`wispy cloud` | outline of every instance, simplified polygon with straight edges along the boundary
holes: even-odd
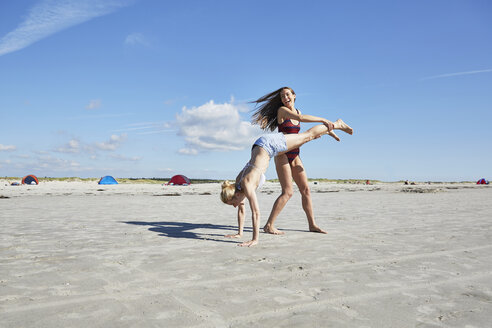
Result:
[[[65,144],[60,147],[52,150],[57,153],[72,154],[95,154],[99,151],[107,151],[111,152],[114,151],[120,147],[122,143],[126,140],[127,136],[126,134],[116,135],[114,134],[110,136],[109,140],[101,142],[87,143],[82,142],[75,138],[73,138]]]
[[[247,121],[242,121],[239,113],[244,111],[244,106],[235,104],[231,99],[231,103],[217,104],[212,101],[198,107],[187,108],[183,107],[182,112],[177,115],[177,125],[179,129],[178,135],[183,136],[186,142],[186,147],[178,151],[182,154],[195,155],[203,151],[223,151],[240,150],[251,145],[253,139],[261,133],[260,129]]]
[[[12,151],[16,150],[16,146],[12,145],[6,145],[0,144],[0,151]]]
[[[6,165],[10,166],[11,162],[11,160],[0,160],[0,168],[1,168],[5,165]]]
[[[114,132],[135,132],[140,135],[153,134],[157,134],[171,132],[176,132],[176,130],[170,122],[144,122],[140,123],[136,123],[128,124],[122,128],[111,131]]]
[[[160,172],[174,172],[174,170],[170,168],[159,168],[155,171]]]
[[[105,1],[95,0],[43,0],[30,9],[25,20],[15,29],[4,36],[0,40],[0,56],[9,53],[20,50],[28,46],[53,34],[75,25],[83,23],[97,17],[109,14],[134,2],[133,0],[109,0]]]
[[[89,104],[86,107],[87,110],[93,110],[99,108],[101,105],[101,101],[98,99],[94,99],[96,100],[91,100]]]
[[[77,170],[81,167],[79,163],[72,160],[67,160],[58,158],[51,156],[40,156],[34,165],[34,170],[40,171],[48,169],[54,171],[71,169],[73,170]]]
[[[425,77],[420,80],[426,80],[443,78],[459,76],[466,75],[478,74],[483,73],[488,73],[492,72],[492,69],[487,69],[483,70],[477,70],[462,72],[452,73],[444,74],[433,76]]]
[[[133,113],[124,113],[120,114],[109,114],[89,115],[79,116],[67,118],[69,120],[85,120],[89,119],[91,120],[96,119],[113,118],[117,118],[131,116],[135,114]]]
[[[65,153],[79,153],[81,150],[81,146],[79,141],[75,139],[71,139],[67,144],[60,147],[55,150],[56,152]]]
[[[139,161],[143,158],[139,157],[130,157],[119,154],[111,154],[110,157],[119,161],[127,161],[134,162]]]
[[[125,141],[127,136],[126,134],[122,134],[120,135],[111,135],[110,140],[106,142],[97,142],[95,143],[95,147],[100,150],[107,151],[113,151],[117,149],[123,141]]]
[[[150,43],[148,39],[143,34],[139,33],[131,33],[126,37],[125,42],[124,40],[125,45],[131,46],[135,46],[142,45],[147,47],[150,46]]]

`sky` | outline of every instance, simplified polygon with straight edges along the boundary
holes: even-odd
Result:
[[[301,157],[309,178],[433,181],[472,181],[484,177],[492,180],[492,4],[489,0],[343,1],[258,1],[64,0],[0,1],[0,176],[17,177],[34,174],[40,177],[99,177],[103,176],[161,178],[182,174],[195,179],[233,179],[249,159],[251,146],[255,139],[265,132],[250,123],[254,100],[285,85],[293,88],[297,96],[295,106],[303,113],[334,120],[341,118],[355,129],[353,137],[340,131],[341,143],[326,136],[301,147]],[[276,179],[273,160],[266,174],[268,179]],[[302,123],[302,131],[314,125]]]

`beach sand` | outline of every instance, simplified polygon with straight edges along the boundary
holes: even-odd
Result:
[[[219,184],[203,184],[184,187],[153,184],[136,184],[105,186],[84,182],[48,182],[35,186],[11,186],[0,180],[0,327],[250,327],[424,327],[490,327],[492,314],[492,188],[470,184],[441,184],[406,186],[399,184],[358,185],[326,183],[311,184],[314,207],[318,225],[329,232],[325,235],[307,232],[307,222],[301,207],[300,195],[297,191],[278,219],[276,225],[286,235],[278,236],[261,233],[259,245],[252,248],[242,248],[235,245],[251,238],[250,211],[247,207],[245,236],[240,240],[223,238],[237,230],[236,209],[221,203],[218,196]],[[278,183],[267,182],[258,195],[262,212],[261,225],[265,223],[272,205],[280,190]]]

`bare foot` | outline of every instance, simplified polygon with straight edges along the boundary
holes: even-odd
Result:
[[[343,131],[351,135],[353,134],[353,129],[340,119],[338,119],[338,120],[334,122],[335,129],[338,129]]]
[[[251,240],[251,241],[240,243],[242,244],[238,244],[238,246],[243,247],[250,247],[255,245],[259,242],[256,240]]]
[[[277,235],[282,235],[286,233],[275,228],[269,226],[265,226],[263,229],[265,233],[267,233]]]
[[[230,238],[238,238],[242,237],[242,234],[228,234],[230,235],[226,235],[223,237]]]
[[[311,232],[314,232],[319,233],[326,234],[328,233],[317,226],[313,226],[309,228],[310,233]]]
[[[336,141],[340,141],[340,138],[332,131],[334,130],[330,131],[327,133],[327,134],[334,138]]]

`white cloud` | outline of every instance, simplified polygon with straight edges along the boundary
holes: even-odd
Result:
[[[101,101],[98,99],[94,99],[96,100],[91,100],[89,104],[86,107],[87,110],[93,110],[99,108],[101,105]]]
[[[109,14],[120,8],[130,5],[134,0],[108,0],[104,1],[96,0],[43,0],[30,9],[25,20],[15,29],[4,36],[0,40],[0,56],[12,52],[20,50],[28,46],[53,34],[75,25],[85,22],[94,18]]]
[[[106,142],[97,142],[95,143],[95,147],[100,150],[107,151],[113,151],[117,149],[120,145],[126,138],[127,134],[123,134],[119,135],[111,135],[110,140]]]
[[[124,113],[120,114],[106,114],[92,115],[88,115],[73,117],[68,118],[68,120],[89,120],[98,119],[113,118],[117,118],[130,116],[135,115],[132,113]]]
[[[27,159],[31,158],[31,155],[27,154],[20,154],[13,157],[15,157],[21,159]]]
[[[240,150],[251,145],[255,137],[262,132],[257,126],[253,126],[249,121],[242,121],[239,112],[243,112],[245,106],[235,105],[231,99],[231,103],[216,104],[212,101],[198,107],[187,108],[183,106],[181,114],[177,114],[177,124],[179,128],[178,135],[183,136],[186,142],[186,147],[178,151],[184,154],[194,155],[202,151],[223,151]]]
[[[121,161],[129,161],[133,162],[140,161],[141,159],[141,157],[129,157],[122,155],[118,154],[114,154],[110,156],[112,158]]]
[[[40,171],[42,170],[61,171],[72,169],[78,169],[81,165],[77,162],[69,160],[66,160],[50,156],[40,156],[37,161],[33,168]]]
[[[6,145],[0,144],[0,151],[14,151],[16,150],[16,146],[12,145]]]
[[[71,160],[66,160],[54,157],[50,155],[41,155],[43,156],[38,156],[29,161],[0,161],[0,165],[3,164],[8,164],[8,168],[14,172],[22,172],[20,173],[15,173],[13,174],[19,176],[27,172],[33,173],[39,176],[42,174],[48,176],[60,172],[69,173],[78,172],[84,170],[79,163]]]
[[[81,149],[79,140],[73,139],[72,139],[65,145],[55,150],[56,152],[65,153],[79,153]]]
[[[143,34],[139,33],[130,33],[126,38],[124,42],[126,45],[133,46],[143,45],[144,46],[150,46],[150,42],[148,40]]]
[[[420,80],[426,80],[442,78],[458,76],[475,74],[486,73],[492,72],[492,69],[487,69],[483,70],[475,70],[471,71],[461,72],[454,73],[444,74],[433,76],[423,78]]]
[[[108,141],[101,142],[87,143],[82,142],[76,139],[71,139],[69,142],[62,146],[53,150],[55,152],[69,154],[89,154],[94,157],[98,151],[113,151],[117,149],[126,139],[127,135],[122,133],[121,135],[111,135]]]
[[[136,123],[128,124],[120,129],[112,130],[112,132],[135,132],[140,135],[154,134],[161,133],[171,132],[175,132],[177,130],[168,122],[144,122],[140,123]]]
[[[1,161],[0,159],[0,168],[3,168],[4,166],[4,164],[9,164],[5,162],[8,162],[6,161]]]
[[[198,150],[195,148],[181,148],[183,149],[180,149],[177,151],[181,154],[190,155],[196,155],[198,154]]]

